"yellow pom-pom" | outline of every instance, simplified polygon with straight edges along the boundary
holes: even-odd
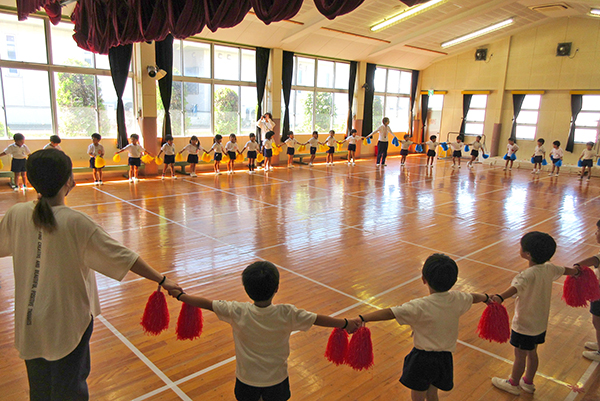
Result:
[[[210,160],[210,155],[208,153],[204,152],[203,153],[203,154],[201,158],[202,161],[207,163],[210,162],[211,158]]]
[[[177,153],[177,155],[175,157],[175,161],[177,162],[181,162],[183,161],[183,157],[181,153]]]
[[[155,159],[146,153],[141,159],[145,164],[150,164]]]
[[[259,153],[257,156],[256,161],[259,163],[263,161],[264,159],[264,157],[262,153]]]
[[[299,152],[302,152],[306,150],[306,145],[300,145],[298,149]]]
[[[281,148],[274,145],[272,149],[272,152],[274,156],[276,156],[280,154],[281,150]]]
[[[244,155],[242,153],[238,153],[238,155],[236,157],[236,162],[240,163],[244,161]]]
[[[223,154],[221,162],[222,161],[224,163],[228,163],[230,160],[229,156],[227,154]]]
[[[4,168],[4,166],[2,161],[0,158],[0,170]]]
[[[99,168],[98,169],[105,167],[105,161],[102,157],[98,156],[96,157],[95,158],[95,168]]]
[[[157,165],[161,165],[165,162],[164,161],[162,158],[158,157],[155,158],[155,162]]]
[[[116,163],[122,162],[121,161],[121,156],[119,154],[115,154],[113,157],[113,161]]]
[[[342,149],[342,145],[343,147],[342,143],[338,143],[337,146],[337,151],[341,151]]]

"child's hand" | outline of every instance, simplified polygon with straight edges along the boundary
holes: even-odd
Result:
[[[353,333],[361,326],[362,322],[360,318],[356,318],[358,319],[348,319],[348,324],[345,330],[349,333],[351,334]]]
[[[490,297],[491,301],[501,304],[503,303],[503,299],[498,296],[498,294],[494,295],[493,295]]]
[[[173,297],[173,298],[177,298],[183,291],[179,289],[175,288],[168,290],[169,295]]]
[[[183,292],[183,289],[177,283],[172,280],[168,278],[166,278],[164,282],[161,286],[171,294],[171,291],[182,292]]]

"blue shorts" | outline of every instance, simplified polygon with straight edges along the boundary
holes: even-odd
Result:
[[[26,165],[27,159],[14,159],[13,157],[11,164],[11,172],[17,173],[26,172]]]
[[[90,157],[89,162],[89,168],[94,169],[96,169],[95,164],[95,157]]]
[[[128,165],[131,166],[135,166],[140,167],[141,165],[141,159],[139,158],[129,157],[128,161]]]

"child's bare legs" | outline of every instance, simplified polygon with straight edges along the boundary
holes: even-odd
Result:
[[[288,155],[288,167],[292,166],[293,164],[293,155]]]
[[[134,178],[137,179],[138,179],[138,166],[133,166],[133,170]]]
[[[532,383],[538,368],[539,362],[537,351],[537,344],[535,349],[530,351],[514,348],[515,358],[511,375],[512,382],[514,385],[518,385],[524,372],[525,374],[524,378],[527,384]]]
[[[401,160],[401,164],[405,164],[406,160],[406,156],[404,155],[402,155]]]
[[[267,170],[271,168],[271,157],[267,157],[266,159],[265,157],[265,170]]]
[[[311,154],[310,164],[313,164],[314,161],[316,156],[314,153],[312,156]]]
[[[216,161],[214,163],[214,172],[217,173],[219,172],[219,163],[220,162]]]
[[[20,173],[16,173],[15,171],[14,175],[14,179],[15,185],[18,189],[19,187],[19,181]]]
[[[425,391],[421,391],[411,390],[411,400],[414,401],[437,401],[439,400],[438,395],[438,390],[435,386],[431,385],[430,385],[429,389]]]
[[[130,166],[129,171],[129,180],[132,180],[134,176],[134,171],[133,173],[134,167],[135,166]]]

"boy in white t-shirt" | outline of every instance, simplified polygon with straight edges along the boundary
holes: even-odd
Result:
[[[544,146],[545,141],[543,138],[539,138],[533,154],[532,156],[534,160],[534,167],[532,173],[533,174],[538,174],[541,170],[542,163],[545,158],[546,152]]]
[[[554,176],[558,177],[564,154],[563,150],[560,148],[561,142],[557,140],[553,142],[553,148],[550,154],[550,158],[552,162],[552,169],[548,176]],[[556,169],[556,175],[554,172]]]
[[[218,318],[232,326],[236,355],[236,376],[235,395],[237,400],[242,401],[258,400],[285,401],[291,397],[287,367],[287,361],[290,352],[289,339],[292,332],[297,330],[306,331],[313,325],[342,328],[352,332],[358,327],[355,323],[346,319],[340,319],[305,311],[288,304],[273,304],[272,301],[279,288],[279,272],[273,263],[266,261],[257,261],[248,266],[242,273],[242,281],[247,294],[255,302],[215,301],[198,296],[188,295],[177,290],[169,291],[170,295],[187,304],[212,311],[216,314]]]
[[[588,168],[588,175],[587,179],[589,180],[591,177],[594,157],[597,157],[596,153],[593,150],[594,142],[587,142],[586,145],[586,149],[583,150],[579,159],[581,163],[582,170],[580,174],[579,180],[582,180],[585,174],[586,168]]]
[[[539,363],[537,349],[538,344],[544,343],[548,324],[552,291],[552,282],[563,275],[579,275],[579,268],[569,268],[555,265],[548,262],[554,254],[556,249],[556,242],[549,234],[535,231],[525,234],[521,239],[520,257],[528,261],[529,267],[520,273],[513,279],[510,287],[502,293],[492,296],[492,300],[499,303],[510,297],[516,296],[514,318],[513,316],[510,343],[514,347],[515,359],[511,375],[508,379],[494,377],[492,381],[493,385],[500,389],[515,395],[519,395],[521,389],[531,394],[536,390],[533,382]]]
[[[61,138],[57,135],[54,135],[50,136],[50,142],[43,147],[44,150],[50,148],[52,148],[63,151],[62,150],[61,146],[60,148]]]
[[[459,317],[468,311],[473,303],[488,302],[491,298],[486,294],[468,293],[457,291],[449,291],[457,281],[458,267],[455,261],[443,254],[433,254],[426,259],[422,271],[422,281],[428,287],[430,295],[410,301],[400,306],[380,310],[354,319],[357,325],[370,321],[395,320],[401,325],[410,325],[413,331],[414,347],[404,361],[403,372],[399,382],[411,389],[412,400],[438,400],[438,389],[449,392],[453,387],[453,367],[452,354],[455,350],[458,337]]]

